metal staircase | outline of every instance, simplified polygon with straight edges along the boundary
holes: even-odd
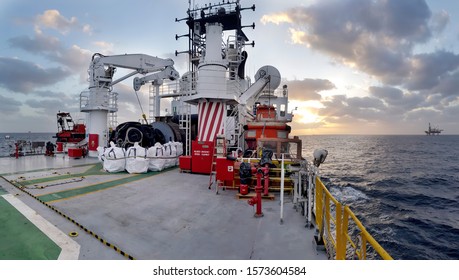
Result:
[[[243,124],[241,124],[241,122],[239,118],[239,114],[238,105],[233,105],[232,109],[227,118],[226,128],[227,126],[228,128],[230,119],[234,119],[234,129],[231,133],[231,139],[229,142],[229,146],[232,147],[241,147],[241,138],[243,130]]]

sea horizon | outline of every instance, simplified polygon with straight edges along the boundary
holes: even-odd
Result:
[[[454,136],[459,135],[459,134],[456,134],[442,133],[438,135],[429,135],[418,133],[420,134],[392,134],[388,133],[384,134],[365,134],[351,133],[341,134],[337,133],[325,134],[306,134],[296,135],[293,131],[292,133],[291,131],[290,136],[300,136],[298,137],[305,136],[440,136],[444,135],[447,136],[449,135]],[[53,132],[31,131],[27,131],[29,132],[0,132],[0,134],[25,134],[34,133],[53,134],[57,133],[57,131]]]

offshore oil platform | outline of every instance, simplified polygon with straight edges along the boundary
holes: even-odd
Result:
[[[429,125],[428,130],[425,131],[426,135],[439,135],[443,130],[444,129],[440,129],[437,127],[432,128],[430,122]]]

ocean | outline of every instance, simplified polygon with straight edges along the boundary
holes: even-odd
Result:
[[[303,143],[303,156],[311,161],[314,149],[323,148],[328,150],[328,157],[320,167],[322,180],[338,200],[349,206],[376,240],[396,259],[438,259],[442,260],[459,259],[459,148],[459,135],[421,136],[392,136],[328,135],[326,136],[301,136]],[[0,156],[8,156],[12,148],[11,143],[18,139],[30,141],[56,141],[52,137],[56,133],[0,133]],[[10,135],[10,140],[5,139],[5,135]]]
[[[459,259],[459,148],[459,135],[427,136],[423,135],[409,136],[303,136],[303,155],[310,160],[314,149],[321,148],[328,150],[328,157],[320,167],[321,177],[324,183],[339,201],[350,206],[353,211],[372,235],[391,255],[394,259],[437,259],[442,260]]]

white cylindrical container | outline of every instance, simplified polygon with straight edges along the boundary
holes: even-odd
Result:
[[[197,85],[197,91],[198,95],[211,96],[215,98],[227,98],[226,94],[227,92],[226,82],[227,64],[222,57],[222,36],[223,28],[221,24],[215,23],[208,23],[206,26],[206,43],[204,60],[198,66],[199,71]]]
[[[98,143],[95,143],[95,145],[100,146],[105,146],[107,142],[107,119],[108,111],[104,110],[98,111],[90,111],[89,114],[87,123],[88,125],[86,134],[88,139],[89,134],[98,134]],[[88,155],[90,157],[98,157],[98,152],[90,149]]]

